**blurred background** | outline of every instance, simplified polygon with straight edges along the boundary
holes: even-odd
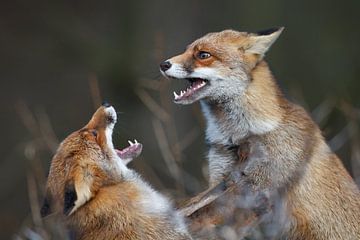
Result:
[[[221,1],[198,0],[186,1],[145,0],[131,1],[37,1],[2,1],[0,10],[0,123],[2,127],[0,171],[0,240],[32,235],[43,225],[38,213],[45,181],[51,158],[60,141],[73,131],[83,127],[103,99],[113,104],[120,113],[114,139],[115,145],[121,148],[126,147],[128,139],[136,139],[144,144],[143,154],[131,165],[159,190],[180,200],[205,188],[207,176],[204,137],[204,122],[198,104],[187,106],[178,106],[172,103],[172,93],[178,85],[161,77],[157,68],[160,62],[183,51],[186,45],[206,33],[230,28],[251,32],[278,26],[286,26],[285,30],[266,57],[282,89],[291,100],[304,106],[318,123],[331,147],[343,160],[346,167],[359,185],[360,169],[360,59],[360,32],[358,28],[360,4],[359,0],[329,1],[325,0]]]

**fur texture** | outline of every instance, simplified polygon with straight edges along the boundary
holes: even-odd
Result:
[[[47,183],[46,196],[43,207],[41,212],[43,216],[53,213],[64,219],[76,239],[146,239],[150,240],[161,239],[191,239],[184,222],[183,218],[172,206],[170,201],[152,188],[135,172],[125,166],[129,159],[121,159],[114,148],[111,137],[116,120],[116,112],[112,106],[103,107],[97,110],[88,124],[83,128],[73,133],[64,140],[59,147],[52,161]]]
[[[208,34],[189,45],[184,53],[167,60],[167,67],[162,67],[162,72],[166,77],[190,81],[191,85],[186,91],[175,95],[175,102],[181,104],[190,104],[199,100],[207,122],[206,137],[210,147],[208,156],[211,187],[217,186],[228,174],[237,176],[237,190],[216,203],[210,212],[223,220],[212,225],[226,228],[226,224],[230,221],[240,224],[233,224],[230,233],[239,234],[243,230],[244,220],[236,209],[251,209],[259,196],[265,196],[264,204],[271,208],[270,214],[267,210],[259,218],[258,226],[265,225],[262,229],[263,235],[257,239],[310,239],[321,240],[360,239],[360,195],[359,190],[339,159],[327,146],[319,128],[312,120],[303,108],[292,103],[284,98],[263,58],[266,52],[282,32],[283,28],[255,34],[230,30]],[[248,142],[251,150],[246,160],[239,162],[236,147],[241,145],[244,141]],[[212,218],[211,214],[206,216]]]

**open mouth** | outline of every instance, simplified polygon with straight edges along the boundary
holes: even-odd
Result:
[[[206,79],[196,78],[188,78],[184,79],[186,80],[191,84],[185,89],[187,90],[181,90],[179,94],[177,94],[174,90],[174,95],[175,101],[179,101],[183,100],[192,96],[201,90],[208,82]]]
[[[137,140],[134,140],[134,143],[129,140],[129,142],[128,140],[130,146],[121,150],[115,149],[115,151],[120,158],[125,160],[126,159],[131,159],[135,158],[139,156],[142,150],[142,144],[137,142]]]

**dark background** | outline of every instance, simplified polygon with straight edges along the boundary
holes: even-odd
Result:
[[[50,161],[58,143],[71,132],[84,126],[102,99],[109,101],[121,112],[115,135],[115,144],[124,148],[128,139],[136,138],[145,145],[142,156],[131,165],[158,189],[178,199],[188,196],[204,188],[206,184],[205,147],[203,137],[204,124],[198,104],[182,107],[172,104],[172,93],[176,85],[161,77],[158,70],[159,62],[183,51],[186,45],[209,31],[217,31],[229,28],[245,31],[255,31],[277,26],[286,26],[285,30],[266,57],[281,87],[289,98],[305,107],[319,124],[332,148],[340,155],[351,174],[359,180],[360,172],[359,124],[360,114],[360,39],[359,20],[360,0],[330,1],[326,0],[226,1],[195,0],[191,1],[140,0],[136,1],[16,1],[0,2],[0,121],[2,132],[0,139],[0,239],[8,239],[32,229],[36,230],[41,224],[37,211]]]

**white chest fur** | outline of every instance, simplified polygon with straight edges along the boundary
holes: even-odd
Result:
[[[253,114],[249,110],[242,106],[241,101],[236,104],[232,103],[219,106],[217,110],[220,114],[214,114],[214,109],[205,102],[201,100],[201,107],[207,122],[206,137],[210,145],[208,156],[209,165],[210,181],[211,185],[216,183],[224,177],[232,168],[233,164],[237,159],[233,152],[230,152],[225,149],[219,149],[219,146],[225,148],[232,145],[238,145],[241,141],[247,137],[255,135],[260,135],[270,131],[276,128],[279,122],[269,120],[269,119],[257,117]],[[213,147],[215,145],[218,147]]]

